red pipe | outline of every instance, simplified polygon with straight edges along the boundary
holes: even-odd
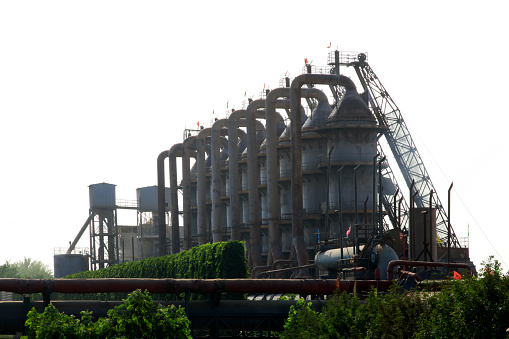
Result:
[[[218,292],[243,293],[294,293],[304,295],[326,295],[331,294],[336,290],[349,292],[358,291],[356,292],[368,291],[373,287],[382,290],[386,290],[392,285],[392,281],[358,280],[354,281],[327,279],[198,279],[136,279],[120,278],[98,279],[61,279],[47,280],[25,279],[13,279],[5,278],[0,280],[0,290],[19,294],[46,293],[56,292],[65,293],[96,293],[119,292],[131,292],[136,289],[147,290],[152,293],[166,293],[177,294],[188,291],[193,293],[208,294]]]
[[[389,281],[393,279],[393,272],[395,267],[403,265],[408,266],[432,266],[451,267],[469,269],[467,270],[471,271],[470,265],[463,263],[458,263],[436,262],[421,261],[401,260],[394,260],[389,262],[387,269],[387,277]]]

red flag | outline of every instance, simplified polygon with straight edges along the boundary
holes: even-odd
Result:
[[[331,41],[329,45],[327,48],[330,48],[331,46]]]
[[[304,58],[305,64],[308,64],[309,63],[307,58]]]
[[[454,271],[454,279],[462,279],[462,277],[458,272]]]
[[[214,114],[214,109],[213,111],[213,116]]]
[[[350,226],[346,233],[346,237],[349,237],[349,235],[351,231],[351,224]]]
[[[263,89],[265,89],[265,82],[264,85]]]
[[[197,125],[199,128],[199,122],[198,120]]]
[[[229,105],[229,101],[227,101],[227,109]]]
[[[244,94],[245,97],[247,93],[247,89]]]
[[[285,73],[285,78],[287,76],[288,72],[287,70]]]

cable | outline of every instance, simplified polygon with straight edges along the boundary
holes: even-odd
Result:
[[[509,267],[505,262],[502,257],[497,250],[479,224],[466,205],[459,194],[459,193],[454,187],[453,190],[461,203],[472,219],[492,248],[500,259],[500,260],[505,266],[507,270]],[[437,163],[432,154],[428,149],[423,141],[418,134],[414,128],[413,134],[417,135],[417,137],[422,145],[423,145],[425,149],[440,172],[446,180],[451,181],[447,177],[438,163]]]

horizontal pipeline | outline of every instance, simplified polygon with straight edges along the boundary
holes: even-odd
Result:
[[[0,282],[0,291],[12,292],[20,294],[45,293],[57,292],[62,293],[96,293],[119,292],[131,292],[137,289],[146,290],[152,293],[160,293],[179,294],[185,292],[204,294],[209,294],[218,292],[241,293],[292,293],[304,295],[326,295],[331,294],[336,290],[350,292],[355,290],[359,292],[368,291],[373,287],[382,290],[386,290],[392,285],[392,281],[368,280],[359,280],[355,281],[327,279],[193,279],[143,279],[121,278],[95,279],[60,279],[48,280],[26,279],[16,279],[2,278]]]

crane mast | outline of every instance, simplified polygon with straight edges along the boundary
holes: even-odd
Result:
[[[396,104],[382,84],[380,80],[366,61],[366,55],[361,53],[356,56],[356,60],[352,62],[352,55],[347,55],[342,58],[341,64],[354,67],[358,77],[365,91],[369,93],[369,103],[381,125],[386,127],[385,137],[388,144],[401,171],[403,177],[408,187],[411,187],[413,182],[413,193],[418,192],[414,202],[419,207],[430,207],[430,194],[432,197],[437,211],[436,230],[440,245],[445,246],[448,236],[448,216],[438,196],[428,173],[406,125],[399,109]],[[451,246],[457,247],[461,246],[451,226]]]

